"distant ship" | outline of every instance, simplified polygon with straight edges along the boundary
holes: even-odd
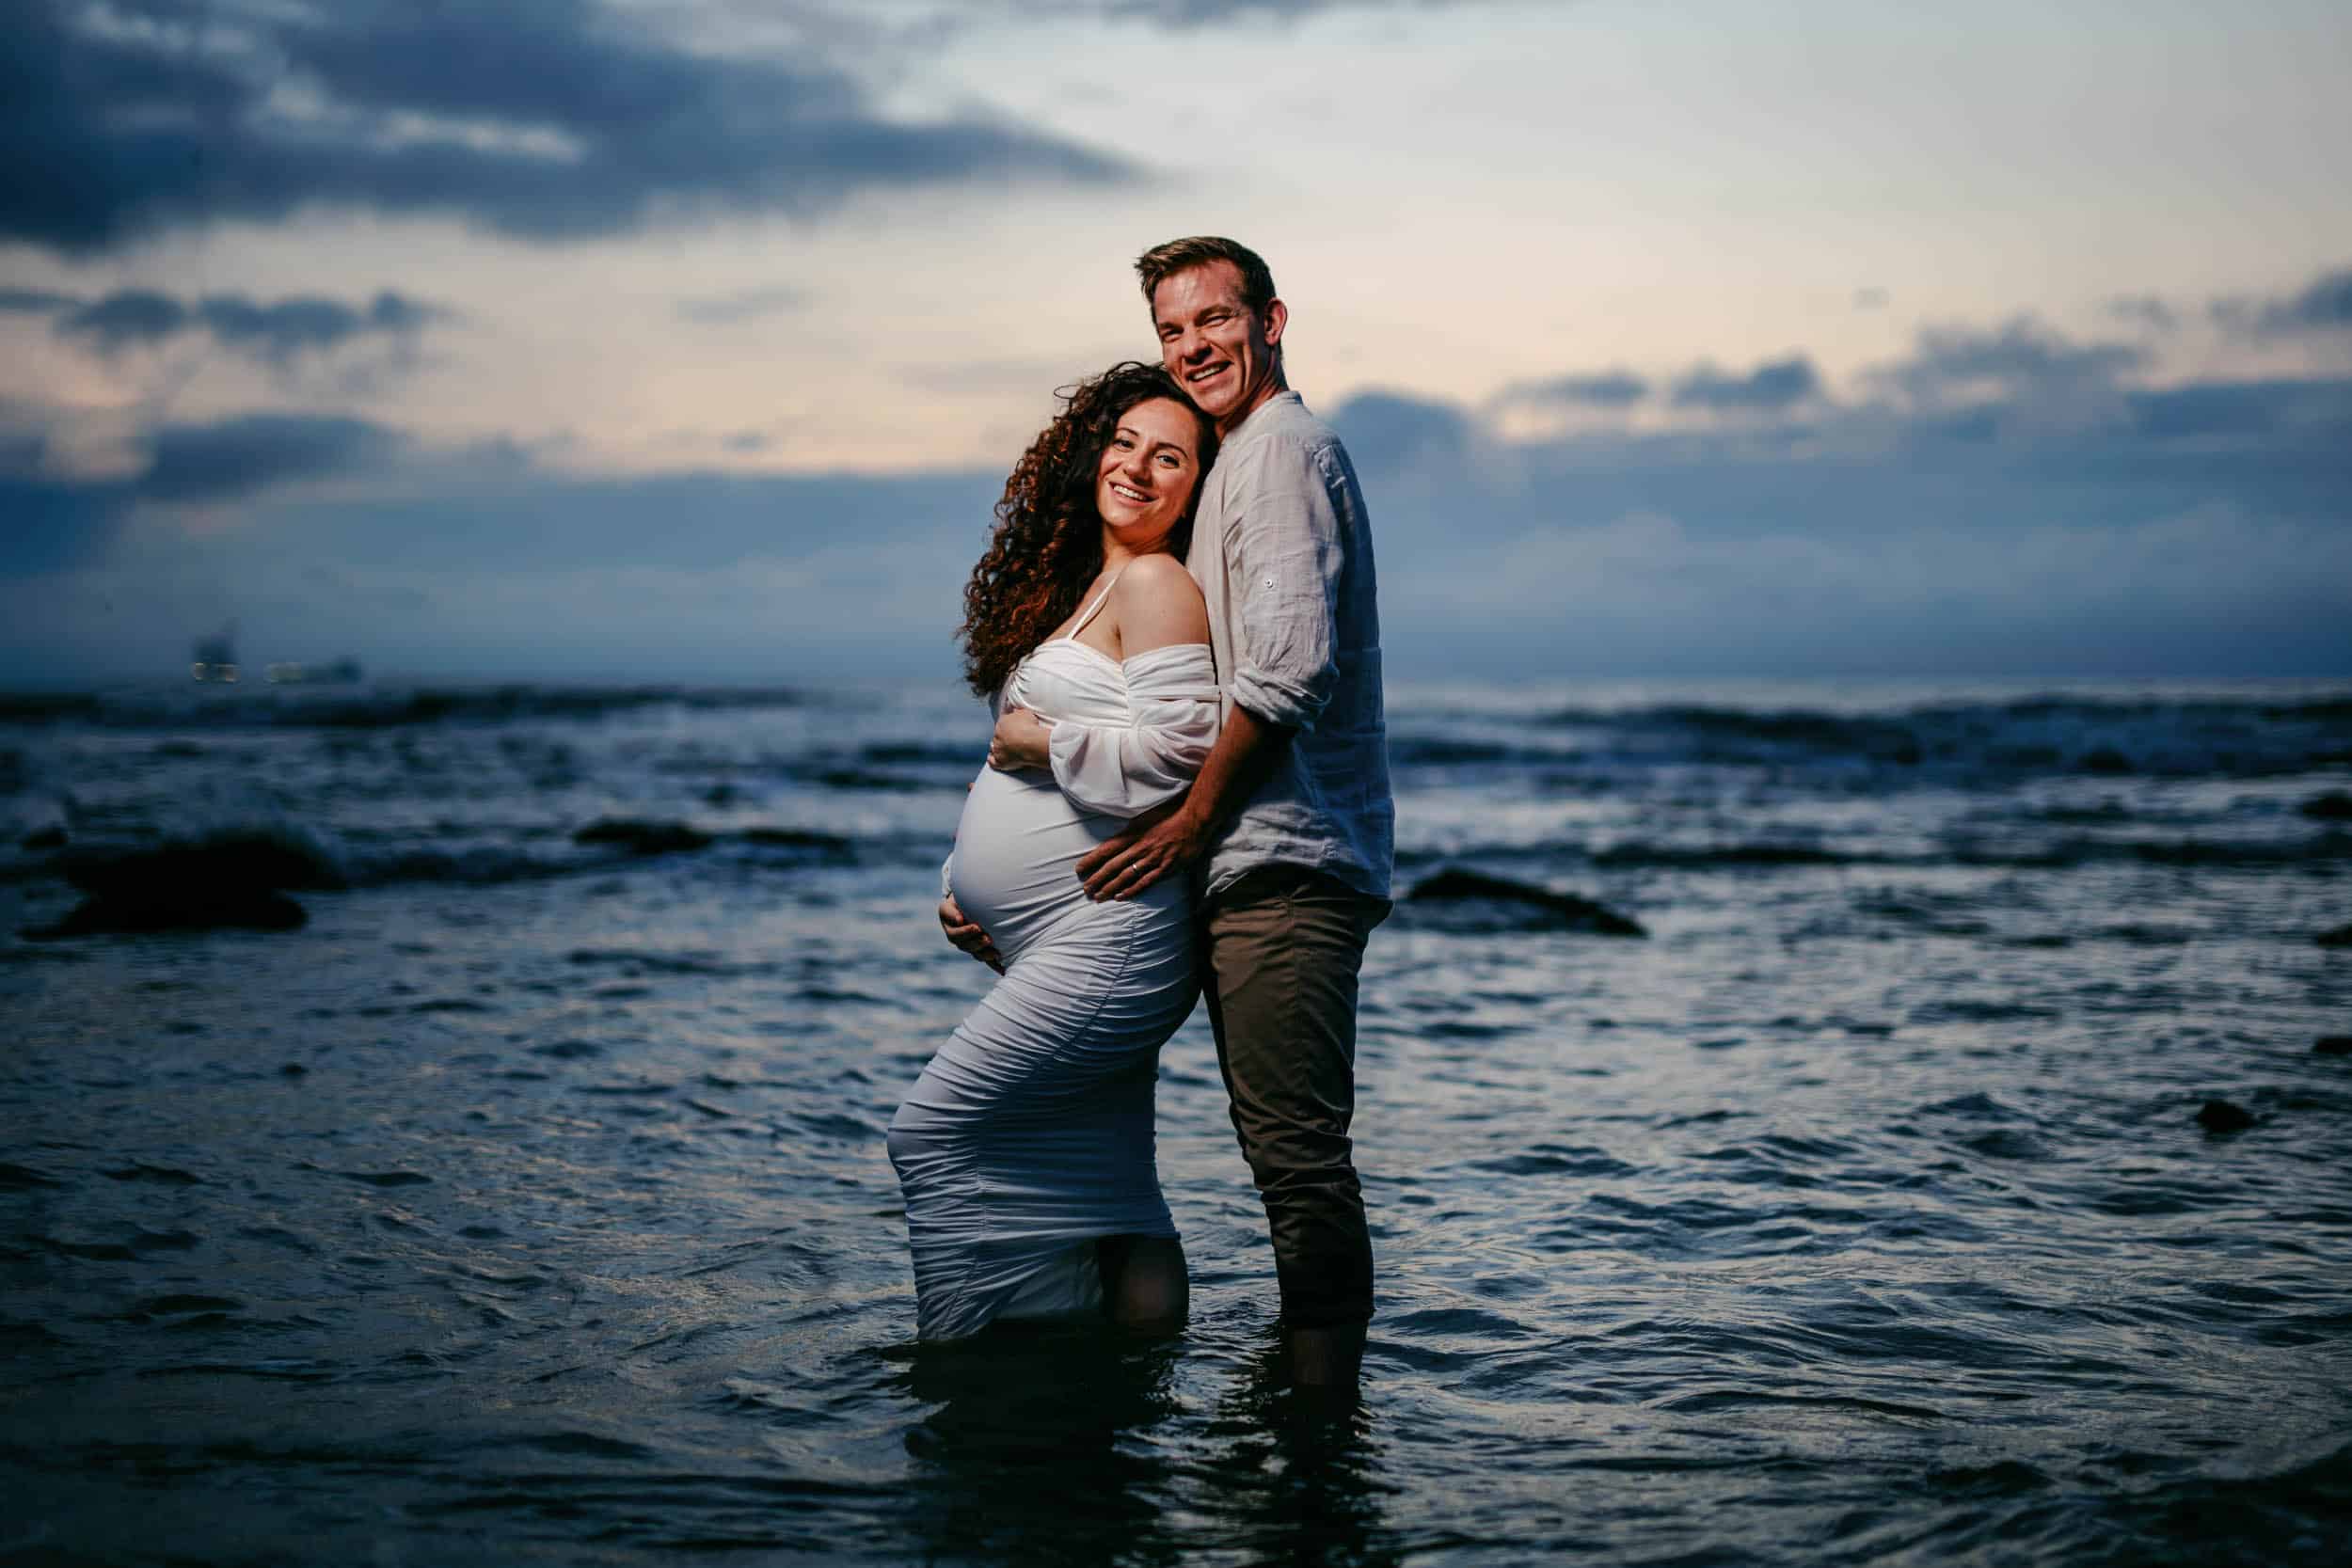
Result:
[[[219,633],[197,639],[193,644],[191,673],[194,681],[211,684],[236,684],[243,674],[234,647],[235,624],[232,620]],[[358,684],[365,678],[358,660],[345,656],[326,663],[274,662],[265,667],[266,679],[273,685],[326,684],[332,685]]]
[[[266,667],[266,678],[273,684],[356,684],[363,679],[362,668],[357,659],[345,657],[325,664],[307,664],[296,662],[274,662]]]
[[[197,639],[193,645],[191,673],[194,680],[203,683],[233,684],[239,681],[241,673],[234,646],[235,623],[231,620],[219,633]]]

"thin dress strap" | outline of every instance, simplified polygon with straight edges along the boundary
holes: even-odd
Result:
[[[1075,640],[1077,636],[1090,622],[1105,604],[1120,577],[1124,572],[1122,567],[1111,577],[1101,594],[1063,637],[1066,640]]]

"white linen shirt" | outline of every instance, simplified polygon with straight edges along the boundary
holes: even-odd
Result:
[[[1259,865],[1288,864],[1318,870],[1366,895],[1389,897],[1393,865],[1393,808],[1389,780],[1374,552],[1362,492],[1342,442],[1293,392],[1284,391],[1260,406],[1224,439],[1205,483],[1186,563],[1203,592],[1226,716],[1233,705],[1296,733],[1263,783],[1230,821],[1206,859],[1205,890],[1211,896]]]

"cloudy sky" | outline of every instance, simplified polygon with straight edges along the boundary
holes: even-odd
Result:
[[[419,675],[789,682],[951,670],[957,600],[1003,474],[1069,379],[1152,348],[1131,257],[1180,233],[1230,232],[1265,253],[1290,308],[1293,383],[1349,437],[1376,522],[1390,666],[1401,675],[2352,673],[2352,14],[2337,0],[1888,6],[1833,0],[13,0],[0,60],[0,682],[36,684],[168,674],[198,635],[234,618],[247,661],[336,657]]]

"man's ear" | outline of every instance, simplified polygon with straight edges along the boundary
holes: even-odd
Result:
[[[1270,348],[1278,348],[1287,322],[1287,308],[1280,299],[1277,298],[1269,302],[1263,315],[1263,322],[1266,344]]]

